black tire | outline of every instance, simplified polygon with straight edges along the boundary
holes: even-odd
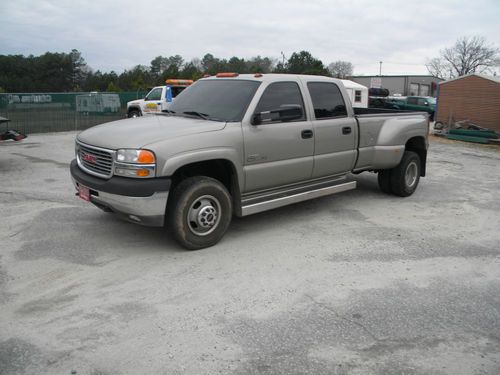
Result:
[[[232,202],[231,197],[225,186],[217,180],[202,176],[188,178],[180,182],[169,197],[169,201],[167,209],[167,225],[175,240],[185,248],[191,250],[201,249],[215,245],[224,235],[232,219]]]
[[[140,111],[136,110],[132,110],[130,111],[129,111],[127,116],[129,117],[127,118],[131,118],[140,117],[141,115]]]
[[[421,162],[418,154],[412,151],[405,151],[401,161],[398,166],[397,166],[391,170],[391,189],[393,194],[403,197],[411,196],[417,188],[419,182],[421,170]]]
[[[391,170],[382,170],[378,172],[378,184],[381,191],[387,194],[392,194],[391,181]]]

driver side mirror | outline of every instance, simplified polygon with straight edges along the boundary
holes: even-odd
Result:
[[[296,120],[303,118],[303,111],[301,105],[282,105],[281,107],[273,110],[256,113],[252,116],[252,125],[259,125],[267,123],[278,122],[284,122]]]

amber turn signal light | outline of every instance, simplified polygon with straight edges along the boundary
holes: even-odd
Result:
[[[145,164],[151,164],[155,163],[155,158],[154,154],[150,151],[146,150],[140,150],[137,158],[138,163]]]

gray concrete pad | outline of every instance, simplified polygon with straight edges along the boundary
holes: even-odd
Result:
[[[500,374],[500,151],[486,147],[432,140],[427,173],[415,194],[408,198],[389,197],[378,190],[375,174],[358,175],[359,189],[235,220],[223,241],[213,248],[192,252],[181,250],[162,229],[146,228],[123,222],[74,196],[67,165],[73,157],[74,132],[31,136],[21,143],[0,143],[0,374],[14,374],[174,374]]]

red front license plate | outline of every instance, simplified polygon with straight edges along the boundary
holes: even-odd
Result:
[[[79,197],[86,201],[90,201],[90,192],[89,188],[80,184],[78,186],[78,193]]]

